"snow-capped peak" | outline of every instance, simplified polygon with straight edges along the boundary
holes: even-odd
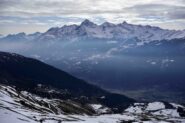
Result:
[[[96,24],[87,19],[85,19],[81,24],[80,26],[86,26],[91,27],[96,26]]]

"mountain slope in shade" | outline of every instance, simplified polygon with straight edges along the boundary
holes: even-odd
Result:
[[[21,33],[14,35],[10,35],[0,40],[13,40],[11,39],[18,40],[34,40],[38,41],[38,40],[42,41],[46,41],[48,40],[52,41],[57,40],[57,41],[68,40],[74,40],[91,39],[95,39],[118,40],[137,39],[141,41],[150,42],[150,41],[159,40],[165,40],[163,39],[169,40],[174,39],[185,38],[185,30],[172,30],[162,29],[158,27],[155,27],[147,25],[146,26],[129,24],[128,23],[124,21],[123,23],[117,24],[106,22],[100,25],[98,25],[86,19],[79,25],[72,25],[66,26],[66,25],[62,27],[51,28],[43,34],[35,35],[34,38],[29,35],[24,35]]]
[[[108,106],[112,108],[116,108],[116,111],[123,109],[134,101],[134,100],[129,98],[122,95],[110,93],[95,86],[87,83],[84,81],[76,78],[60,70],[39,61],[34,59],[24,57],[20,55],[2,52],[0,52],[0,82],[4,84],[16,86],[17,89],[24,90],[37,94],[41,96],[51,98],[70,99],[81,102],[86,103],[90,101],[98,102]],[[52,93],[48,93],[48,90],[54,90],[50,92]]]

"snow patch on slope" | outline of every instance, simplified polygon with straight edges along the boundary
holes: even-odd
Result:
[[[149,103],[146,109],[146,110],[151,111],[153,111],[161,109],[165,109],[165,105],[161,102],[151,102],[153,103]]]
[[[91,108],[92,106],[93,108],[98,114],[102,114],[111,112],[111,110],[110,109],[106,107],[101,105],[102,104],[90,104]]]

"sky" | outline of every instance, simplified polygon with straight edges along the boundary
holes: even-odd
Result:
[[[44,32],[52,27],[60,27],[64,25],[76,24],[80,24],[84,19],[88,19],[96,23],[96,24],[100,24],[106,21],[114,23],[120,23],[126,20],[128,23],[137,24],[147,25],[158,26],[165,29],[171,29],[180,30],[185,29],[185,0],[0,0],[0,34],[4,35],[18,33],[20,32],[31,33],[39,31],[40,32]]]

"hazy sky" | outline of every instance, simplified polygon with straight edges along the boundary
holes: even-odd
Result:
[[[91,20],[98,24],[100,24],[106,21],[116,23],[120,23],[126,21],[129,23],[140,24],[144,24],[144,25],[148,24],[158,26],[169,29],[185,29],[185,0],[0,0],[0,34],[4,34],[13,33],[23,32],[30,33],[38,31],[42,32],[46,30],[51,27],[67,25],[76,23],[77,25],[86,18]]]

